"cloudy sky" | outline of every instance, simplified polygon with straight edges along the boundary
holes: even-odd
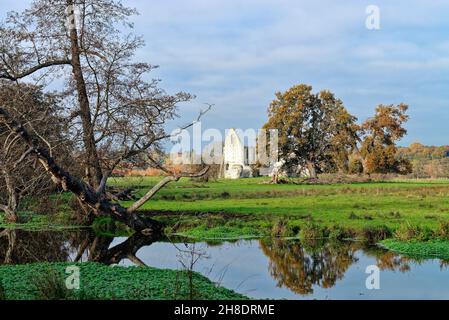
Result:
[[[449,17],[449,0],[420,1],[414,0],[374,0],[370,1],[352,0],[177,0],[129,0],[124,2],[139,10],[140,15],[134,18],[136,32],[143,35],[148,45],[138,53],[138,58],[161,66],[152,76],[163,80],[162,85],[168,92],[187,91],[198,96],[194,102],[182,106],[182,123],[194,117],[205,102],[216,105],[203,120],[203,127],[224,128],[259,128],[266,120],[266,110],[276,91],[282,91],[297,83],[311,84],[315,90],[329,89],[342,99],[348,109],[361,120],[371,115],[376,105],[405,102],[410,105],[409,135],[400,143],[404,145],[416,141],[428,144],[449,144]],[[365,27],[367,5],[377,5],[380,9],[380,30],[370,30]],[[8,9],[21,9],[28,1],[0,0],[2,17]]]

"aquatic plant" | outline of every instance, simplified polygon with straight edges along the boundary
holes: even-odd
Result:
[[[81,283],[81,292],[73,292],[69,299],[134,300],[151,299],[173,299],[176,279],[178,276],[178,297],[189,297],[189,280],[185,271],[165,270],[149,267],[134,267],[108,266],[98,263],[88,262],[75,264],[71,263],[42,263],[19,265],[6,265],[0,266],[0,279],[2,279],[3,286],[8,299],[30,300],[43,299],[42,290],[30,284],[30,278],[42,278],[50,269],[62,276],[67,266],[76,266],[80,267]],[[227,299],[246,299],[246,297],[233,291],[217,286],[205,277],[195,272],[191,274],[198,294],[195,298],[216,300]],[[44,297],[63,297],[64,293],[58,288],[59,284],[56,280],[52,279],[55,283],[49,284],[57,290],[58,294],[49,294],[53,292],[48,289],[48,284]]]
[[[381,241],[381,245],[390,250],[413,258],[418,258],[422,259],[427,258],[439,258],[449,262],[449,241],[435,240],[422,242],[416,241],[408,241],[406,242],[393,239],[388,239]]]

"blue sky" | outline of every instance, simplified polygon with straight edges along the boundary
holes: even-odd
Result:
[[[184,123],[195,116],[204,103],[213,103],[215,107],[203,120],[203,127],[224,128],[259,128],[266,120],[266,110],[276,91],[282,91],[297,83],[311,84],[315,90],[329,89],[342,99],[349,110],[361,120],[373,114],[376,105],[403,102],[410,105],[410,120],[407,126],[409,132],[402,145],[417,141],[427,144],[449,144],[449,87],[449,1],[437,0],[430,1],[404,0],[387,1],[333,0],[314,1],[292,0],[151,0],[130,0],[123,2],[138,9],[140,15],[134,18],[136,33],[143,34],[147,46],[138,52],[138,59],[161,66],[152,76],[163,80],[162,85],[168,92],[187,91],[197,95],[196,101],[181,106],[181,118],[176,123]],[[365,26],[367,5],[377,5],[380,9],[380,30],[368,30]],[[3,17],[7,10],[23,7],[27,1],[1,0],[1,13]]]

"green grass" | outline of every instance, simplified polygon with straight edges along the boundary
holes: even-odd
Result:
[[[185,299],[190,297],[187,273],[182,271],[166,270],[147,267],[132,267],[108,266],[96,263],[89,262],[77,264],[80,268],[80,291],[73,293],[73,299],[99,299],[128,300],[159,299],[167,300],[176,299]],[[46,282],[34,280],[49,274],[61,275],[59,281],[64,281],[66,267],[76,265],[71,263],[40,263],[24,265],[8,265],[0,266],[0,284],[5,299],[22,300],[32,300],[41,299],[41,292],[46,288],[38,288],[39,284]],[[200,274],[194,273],[193,278],[194,298],[215,300],[228,299],[245,299],[246,297],[235,292],[218,286]]]
[[[70,221],[71,215],[71,211],[67,211],[63,213],[62,212],[55,215],[48,216],[43,214],[36,214],[32,212],[20,212],[19,215],[24,222],[17,223],[13,223],[15,224],[4,222],[3,215],[0,211],[0,228],[15,229],[30,231],[58,231],[79,229],[84,227],[77,225],[72,225]]]
[[[157,212],[156,218],[166,223],[168,233],[179,234],[196,238],[234,238],[278,235],[280,231],[276,227],[280,220],[284,221],[281,233],[295,237],[311,233],[300,230],[312,223],[324,229],[324,235],[336,229],[343,229],[345,234],[355,236],[379,234],[393,234],[404,225],[418,226],[430,232],[437,230],[442,223],[449,221],[449,180],[410,180],[400,179],[376,182],[366,182],[312,185],[303,183],[274,185],[267,184],[268,178],[256,178],[233,180],[221,180],[209,182],[200,182],[186,178],[176,183],[171,183],[141,208],[142,212]],[[66,227],[70,210],[68,204],[71,199],[70,195],[64,194],[56,196],[59,200],[56,213],[35,215],[31,214],[28,223],[11,226],[2,223],[0,217],[0,227],[16,227],[34,230],[39,229],[60,229]],[[137,197],[141,196],[162,178],[150,177],[136,178],[111,178],[110,184],[119,188],[130,187],[135,188]],[[101,231],[110,224],[98,220],[95,228]],[[123,201],[123,205],[130,206],[132,201]]]
[[[360,233],[365,229],[387,228],[394,231],[405,223],[435,230],[442,222],[449,221],[449,180],[398,180],[383,182],[319,185],[295,184],[272,185],[263,183],[268,178],[252,178],[236,180],[219,180],[215,182],[201,183],[187,179],[171,184],[160,192],[156,198],[144,205],[141,209],[147,211],[166,211],[179,212],[179,215],[159,218],[171,225],[176,225],[175,232],[197,237],[230,237],[269,234],[277,220],[286,218],[289,226],[299,228],[312,221],[324,228],[332,228],[336,226]],[[134,186],[140,196],[161,178],[146,178],[115,178],[111,181],[114,185],[124,187]],[[208,213],[200,218],[190,215],[194,213]],[[123,202],[125,206],[132,202]]]
[[[434,240],[422,242],[416,241],[410,241],[406,242],[393,239],[387,239],[380,242],[381,245],[388,249],[401,254],[414,258],[437,258],[445,260],[449,260],[449,241],[439,240]]]
[[[55,231],[77,229],[81,227],[73,224],[73,210],[70,205],[70,203],[74,197],[69,193],[57,193],[49,196],[45,195],[37,199],[26,198],[21,204],[21,206],[27,208],[18,212],[19,222],[14,224],[4,221],[4,213],[0,211],[0,228],[20,229],[30,231]]]
[[[165,200],[174,200],[187,201],[192,200],[238,198],[257,198],[276,197],[280,194],[287,195],[320,194],[318,193],[326,194],[334,192],[340,192],[343,188],[346,192],[359,193],[364,193],[366,188],[370,190],[383,189],[389,191],[399,191],[414,188],[431,187],[435,188],[442,187],[449,187],[449,180],[437,179],[439,180],[410,180],[398,179],[390,181],[384,181],[365,183],[337,184],[322,184],[318,185],[306,184],[285,184],[275,185],[264,183],[270,179],[261,177],[263,178],[252,178],[233,180],[228,180],[222,179],[210,182],[198,182],[185,178],[179,182],[170,184],[159,192],[154,199]],[[140,191],[136,194],[140,196],[144,194],[146,190],[162,179],[159,177],[127,177],[125,178],[112,178],[108,181],[111,185],[119,187],[134,187]]]

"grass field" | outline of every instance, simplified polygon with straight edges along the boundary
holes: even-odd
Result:
[[[437,230],[441,224],[449,220],[449,180],[399,180],[384,182],[321,185],[299,184],[289,184],[273,185],[264,183],[268,178],[253,178],[236,180],[221,180],[205,183],[184,179],[165,188],[151,201],[141,208],[146,211],[168,211],[172,212],[159,218],[174,226],[173,231],[187,235],[202,238],[254,236],[271,234],[275,232],[283,232],[296,237],[301,229],[320,226],[329,230],[343,228],[357,234],[371,230],[387,230],[392,233],[405,226],[418,226],[424,230]],[[111,182],[115,186],[136,188],[138,197],[161,179],[156,177],[144,178],[114,178]]]

